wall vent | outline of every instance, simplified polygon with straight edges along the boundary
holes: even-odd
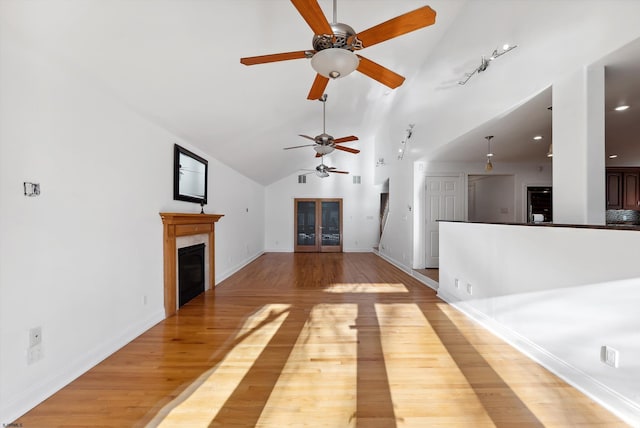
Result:
[[[353,176],[353,184],[361,184],[361,176]]]
[[[306,175],[298,175],[298,183],[301,184],[305,184],[306,182]]]

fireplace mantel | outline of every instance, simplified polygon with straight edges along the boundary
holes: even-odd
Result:
[[[175,314],[177,310],[177,274],[176,270],[177,258],[176,237],[203,234],[208,234],[209,270],[209,281],[205,288],[209,288],[213,289],[215,286],[215,223],[224,215],[216,214],[206,214],[174,213],[160,212],[163,224],[164,282],[164,296],[165,316],[169,317]]]

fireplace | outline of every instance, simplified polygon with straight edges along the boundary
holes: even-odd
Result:
[[[172,213],[160,212],[163,224],[163,259],[164,281],[164,302],[166,318],[174,315],[178,308],[178,248],[199,244],[203,242],[197,235],[203,235],[205,247],[205,289],[213,289],[215,282],[215,223],[224,215],[216,214],[202,214]],[[192,237],[189,242],[184,242],[184,237]],[[179,245],[176,240],[182,241]]]
[[[205,291],[205,243],[194,245],[178,249],[178,278],[179,308],[195,297]]]

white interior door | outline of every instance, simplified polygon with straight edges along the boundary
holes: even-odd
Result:
[[[435,268],[439,267],[439,227],[438,220],[464,220],[463,209],[462,180],[461,176],[426,176],[426,238],[425,267],[430,268]]]

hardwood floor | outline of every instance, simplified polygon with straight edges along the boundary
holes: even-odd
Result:
[[[272,253],[262,256],[210,292],[201,295],[180,309],[177,315],[163,321],[15,422],[24,427],[127,427],[134,426],[193,427],[283,427],[296,426],[327,427],[524,427],[627,426],[613,415],[438,299],[432,290],[372,253]]]

